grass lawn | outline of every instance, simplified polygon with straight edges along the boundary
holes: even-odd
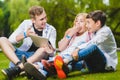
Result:
[[[89,74],[83,73],[79,71],[76,71],[69,74],[67,79],[63,79],[66,80],[120,80],[120,52],[118,52],[118,57],[119,61],[118,59],[119,63],[118,61],[117,71],[116,72],[104,73]],[[2,53],[1,51],[0,53],[0,70],[2,69],[4,68],[8,68],[9,60],[7,59],[6,58]],[[24,75],[22,76],[20,76],[16,78],[13,79],[15,80],[28,80]],[[54,77],[50,77],[46,80],[60,80],[56,77],[58,76],[52,76]],[[0,80],[6,80],[4,76],[1,72],[1,70],[0,72]]]

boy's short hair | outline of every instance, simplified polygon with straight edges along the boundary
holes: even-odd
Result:
[[[99,19],[101,23],[101,27],[103,27],[105,25],[106,19],[106,15],[103,11],[99,10],[94,11],[89,13],[88,14],[86,17],[87,18],[92,18],[93,21],[97,22]]]
[[[39,6],[32,6],[29,10],[30,19],[31,18],[35,18],[36,15],[41,15],[43,13],[44,9],[43,7]]]

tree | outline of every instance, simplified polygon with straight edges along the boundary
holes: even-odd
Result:
[[[21,22],[25,19],[29,18],[28,12],[28,8],[33,5],[39,5],[44,7],[47,13],[48,20],[48,24],[49,23],[56,27],[57,33],[57,43],[63,36],[65,31],[70,27],[72,27],[73,23],[73,21],[76,15],[81,12],[89,12],[95,10],[103,10],[107,15],[107,24],[112,30],[115,36],[117,43],[117,44],[120,48],[120,36],[119,38],[120,30],[120,11],[120,5],[119,0],[107,0],[110,2],[106,3],[104,1],[106,0],[5,0],[5,1],[0,7],[0,9],[2,5],[2,10],[0,10],[0,20],[4,21],[3,22],[3,24],[1,24],[0,28],[3,30],[7,23],[7,26],[4,31],[4,32],[10,29],[11,32],[16,29]],[[2,15],[4,15],[4,19],[3,20]],[[9,30],[8,32],[10,33]],[[4,11],[3,9],[4,7]],[[4,4],[6,5],[3,5]]]

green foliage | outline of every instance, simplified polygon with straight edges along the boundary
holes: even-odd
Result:
[[[9,5],[10,3],[10,14],[11,14],[9,18],[9,22],[11,25],[11,29],[14,30],[16,29],[21,22],[25,19],[29,18],[28,11],[29,7],[32,5],[36,5],[37,3],[37,1],[33,0],[35,1],[31,0],[14,0],[10,1]]]
[[[2,9],[0,7],[0,22],[3,23],[4,14]],[[4,24],[1,24],[0,27],[0,29],[4,28],[1,26]]]
[[[65,0],[61,1],[62,0],[52,0],[49,2],[46,0],[41,0],[40,6],[41,4],[45,9],[47,13],[48,17],[48,23],[52,24],[57,30],[57,34],[58,32],[57,37],[58,35],[57,39],[59,40],[63,37],[64,33],[66,30],[67,29],[70,27],[72,27],[72,25],[71,25],[73,21],[74,17],[75,16],[77,12],[76,13],[73,9],[73,6],[69,6],[73,3],[73,0],[72,1],[72,2],[69,0],[70,1]],[[46,6],[47,3],[48,6]],[[68,5],[65,5],[66,4]]]
[[[107,20],[107,24],[112,30],[117,40],[116,40],[119,47],[120,42],[118,41],[118,37],[117,37],[120,33],[120,19],[120,5],[119,0],[108,0],[110,2],[108,3],[102,3],[107,0],[3,0],[5,1],[2,3],[0,3],[0,21],[2,21],[2,22],[0,26],[1,32],[3,28],[5,33],[5,31],[9,31],[8,32],[7,34],[15,30],[18,26],[24,19],[28,19],[29,17],[28,10],[30,6],[35,5],[39,5],[44,7],[46,11],[48,19],[48,23],[52,25],[56,28],[57,32],[57,42],[63,37],[64,33],[68,28],[72,27],[74,19],[77,14],[81,12],[89,12],[94,10],[98,10],[98,9],[102,10],[106,13],[108,18]],[[3,15],[4,17],[1,16]],[[1,8],[2,6],[2,10]],[[7,27],[6,25],[7,23]]]

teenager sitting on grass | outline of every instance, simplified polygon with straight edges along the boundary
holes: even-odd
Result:
[[[86,19],[87,25],[86,25],[88,29],[89,32],[93,33],[93,38],[92,36],[91,40],[86,43],[82,44],[75,49],[75,50],[72,54],[73,57],[75,61],[80,61],[84,60],[87,66],[88,70],[90,73],[99,72],[104,72],[115,71],[116,69],[116,67],[118,63],[118,59],[116,49],[117,49],[116,47],[116,43],[114,37],[110,28],[105,25],[106,20],[106,16],[104,12],[100,10],[96,10],[96,11],[91,12],[87,15]],[[65,74],[64,70],[61,70],[61,67],[64,66],[59,64],[65,64],[64,63],[62,59],[62,58],[58,57],[58,59],[57,57],[54,63],[56,64],[53,65],[57,65],[58,68],[56,68],[57,71],[61,71],[60,70],[64,72]],[[62,74],[57,74],[60,76],[62,76]],[[59,63],[58,65],[57,63],[58,61]]]
[[[74,27],[71,28],[66,31],[65,35],[61,41],[59,43],[59,49],[61,52],[57,55],[60,55],[64,60],[64,61],[66,64],[61,66],[62,69],[60,70],[64,69],[65,73],[63,72],[59,73],[59,70],[57,70],[58,77],[61,78],[66,78],[66,75],[69,71],[70,67],[68,67],[65,65],[69,62],[73,60],[71,54],[75,49],[77,46],[87,41],[87,34],[84,34],[89,32],[86,32],[87,29],[85,25],[86,25],[86,15],[88,14],[84,13],[81,13],[77,15],[74,22]],[[45,61],[46,60],[39,62],[38,62],[34,64],[31,64],[27,62],[24,64],[25,70],[28,74],[32,76],[37,78],[39,80],[44,78],[44,80],[46,76],[47,78],[47,74],[49,74],[53,75],[52,72],[52,71],[56,73],[55,69],[55,67],[56,69],[59,64],[51,65],[51,63],[53,64],[53,62]],[[52,61],[54,60],[55,57],[55,63],[57,63],[58,56],[55,56]],[[84,68],[80,66],[79,68],[82,69],[80,68]],[[32,72],[34,69],[34,73]]]
[[[49,48],[48,47],[47,51],[41,47],[39,47],[35,46],[35,45],[32,40],[31,41],[30,35],[36,35],[41,36],[48,39],[53,47],[55,48],[56,40],[56,30],[53,26],[48,24],[47,22],[47,18],[46,13],[43,7],[39,6],[32,6],[29,10],[30,19],[26,20],[24,20],[14,32],[10,35],[9,40],[5,37],[0,37],[0,48],[2,49],[3,53],[14,65],[15,66],[11,65],[10,64],[10,68],[4,69],[2,69],[2,73],[5,75],[8,80],[12,80],[12,79],[20,74],[20,72],[24,71],[24,67],[22,63],[21,64],[22,55],[25,55],[29,63],[30,62],[34,62],[39,61],[44,58],[44,59],[48,59],[49,57],[54,56],[53,50],[50,55],[48,52],[47,52]],[[16,44],[20,42],[23,42],[19,48],[18,46],[18,48],[12,45],[12,44]],[[38,54],[42,56],[38,58],[36,58],[38,57],[33,54]]]

